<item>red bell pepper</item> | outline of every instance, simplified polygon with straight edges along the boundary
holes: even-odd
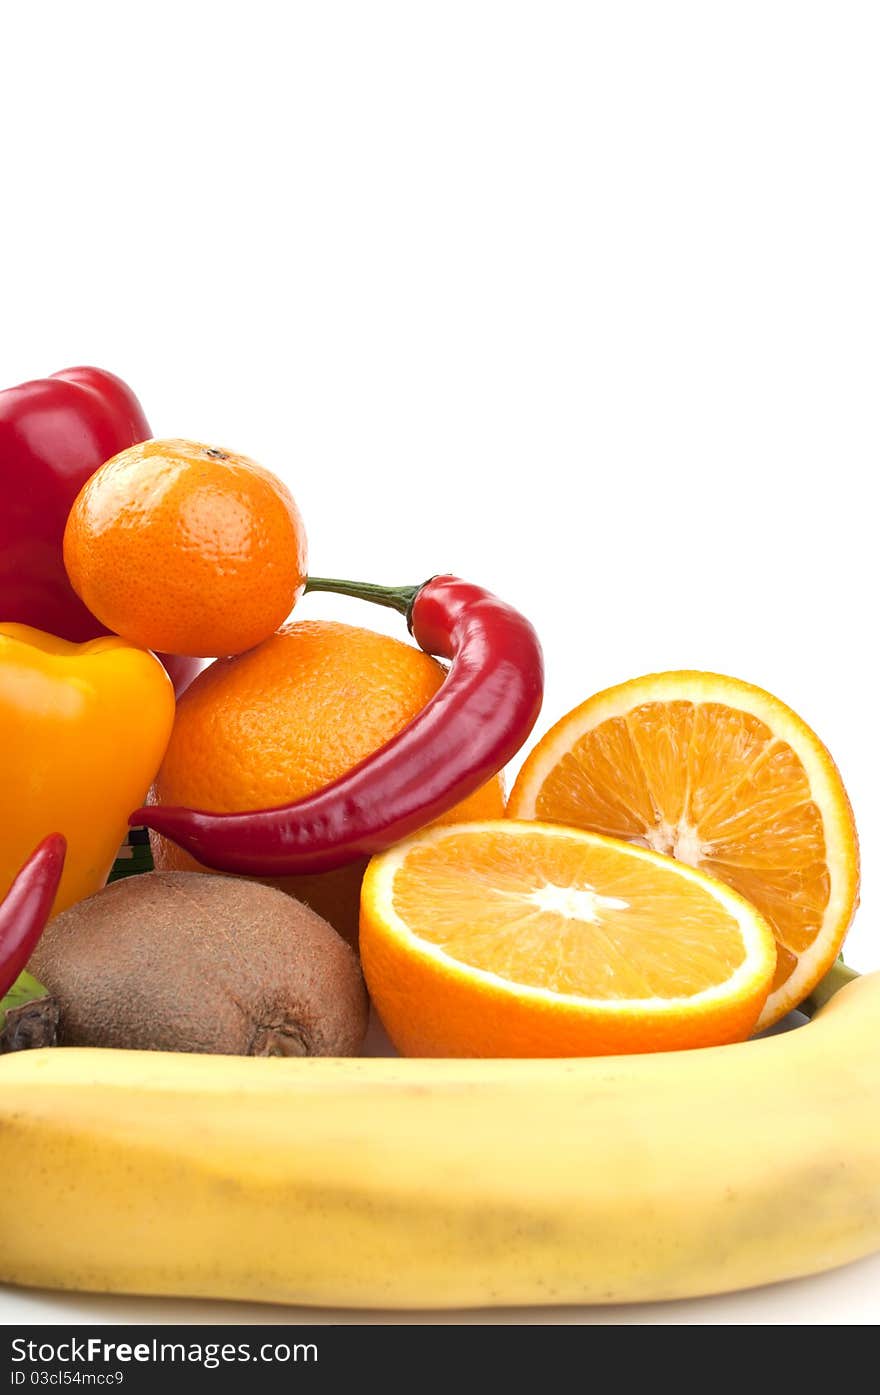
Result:
[[[62,543],[68,513],[83,484],[108,458],[152,435],[139,401],[129,387],[111,372],[80,366],[0,392],[0,580],[0,621],[21,622],[78,644],[108,633],[73,592],[63,564]],[[198,660],[162,656],[179,693],[201,667]]]

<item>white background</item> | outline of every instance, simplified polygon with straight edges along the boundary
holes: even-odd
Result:
[[[863,898],[847,956],[860,968],[880,967],[876,646],[876,475],[880,256],[878,10],[860,3],[460,3],[82,4],[6,8],[0,98],[0,385],[85,362],[111,367],[136,387],[157,435],[184,435],[246,451],[287,479],[307,519],[314,572],[410,583],[447,568],[485,584],[526,610],[544,638],[549,682],[540,730],[599,687],[655,669],[689,666],[732,673],[775,691],[816,727],[839,763],[858,817],[864,853]],[[647,1310],[567,1311],[565,1321],[868,1322],[880,1318],[880,1259],[829,1276],[735,1298]],[[4,1321],[154,1316],[232,1320],[254,1310],[4,1294]],[[398,632],[393,616],[310,597],[300,614],[334,615]]]

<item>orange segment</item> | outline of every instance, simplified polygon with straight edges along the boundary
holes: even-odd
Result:
[[[620,1053],[693,1047],[741,1039],[752,1031],[770,986],[776,957],[772,932],[752,906],[715,880],[631,844],[552,825],[488,821],[427,830],[370,862],[363,886],[361,906],[361,956],[368,987],[392,1042],[406,1055],[546,1056]]]
[[[631,840],[695,866],[720,879],[754,903],[770,923],[779,943],[773,989],[758,1025],[767,1027],[804,999],[836,958],[857,902],[858,854],[855,826],[842,781],[825,747],[796,714],[768,693],[735,679],[695,671],[651,675],[602,692],[567,715],[544,737],[522,766],[508,805],[508,817],[559,822]]]

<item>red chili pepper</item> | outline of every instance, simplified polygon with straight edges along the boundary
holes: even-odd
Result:
[[[417,588],[388,588],[310,578],[306,590],[339,592],[390,606],[407,615],[411,633],[424,651],[453,661],[440,690],[400,733],[340,778],[313,794],[286,806],[249,812],[221,813],[157,806],[136,810],[128,822],[145,825],[173,840],[206,866],[227,872],[265,876],[310,873],[328,870],[389,847],[457,804],[499,771],[524,743],[538,717],[543,693],[543,663],[539,642],[532,626],[520,613],[482,588],[450,576],[438,576]]]
[[[0,998],[4,997],[28,962],[48,920],[61,878],[67,845],[63,835],[55,833],[45,838],[37,847],[19,871],[0,906]]]
[[[114,374],[93,367],[80,366],[0,392],[0,590],[0,620],[23,623],[78,644],[108,633],[83,604],[70,585],[63,563],[62,540],[68,513],[82,485],[108,458],[152,435],[143,411],[132,390]],[[174,656],[163,660],[180,692],[199,669],[199,662]]]

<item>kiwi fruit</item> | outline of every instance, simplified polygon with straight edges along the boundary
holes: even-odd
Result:
[[[344,1056],[359,1053],[368,1025],[368,1000],[357,958],[350,946],[318,914],[279,890],[250,880],[189,872],[152,872],[119,880],[55,917],[44,933],[28,967],[59,1003],[58,1045],[247,1055]]]

